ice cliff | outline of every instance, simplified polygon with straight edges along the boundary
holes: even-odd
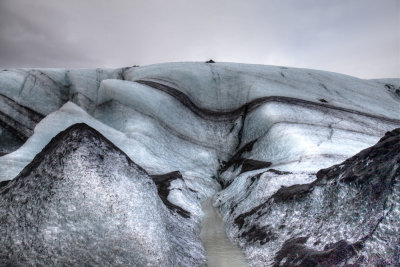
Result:
[[[269,66],[226,63],[168,63],[141,67],[114,69],[0,69],[0,232],[0,265],[99,265],[202,266],[207,264],[204,248],[199,237],[203,215],[201,203],[210,198],[223,217],[229,239],[242,249],[249,263],[254,266],[396,265],[400,259],[399,199],[400,165],[400,132],[392,129],[400,127],[400,79],[364,80],[340,74],[314,70]]]

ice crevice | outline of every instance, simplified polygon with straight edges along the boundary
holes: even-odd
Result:
[[[62,264],[127,264],[136,260],[140,265],[163,266],[216,266],[248,264],[252,266],[270,266],[372,264],[391,264],[398,257],[399,227],[392,222],[398,215],[399,181],[397,131],[391,131],[399,126],[400,99],[392,92],[398,80],[363,80],[330,72],[268,66],[221,63],[171,63],[141,67],[75,70],[56,69],[0,71],[0,115],[1,138],[13,146],[6,147],[1,143],[4,155],[0,157],[0,219],[9,220],[0,244],[0,253],[0,262],[52,265],[51,258]],[[41,231],[35,232],[19,219],[8,214],[13,208],[29,215],[26,219]],[[103,258],[103,254],[122,236],[120,247],[134,251],[128,255],[124,249]],[[86,197],[57,206],[54,201],[60,201],[75,191],[84,193]],[[96,243],[74,247],[74,242],[82,236]],[[82,219],[86,212],[95,220],[93,225]],[[37,250],[27,251],[25,245],[32,241]],[[94,255],[92,259],[78,258],[89,251]],[[14,138],[18,131],[26,138],[21,142]],[[105,245],[94,249],[101,239]],[[33,202],[42,206],[23,205]],[[89,226],[92,236],[84,231]],[[14,233],[14,240],[7,233]]]

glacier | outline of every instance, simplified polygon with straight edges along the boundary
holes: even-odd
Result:
[[[26,265],[73,265],[202,266],[207,265],[204,237],[203,221],[208,221],[204,206],[215,207],[217,216],[221,216],[229,241],[240,249],[250,266],[305,266],[398,264],[400,259],[399,218],[399,181],[400,175],[399,146],[400,108],[400,79],[365,80],[341,74],[315,70],[249,64],[188,62],[113,69],[0,69],[0,176],[1,212],[0,263]],[[119,207],[116,216],[128,216],[130,220],[115,218],[105,211]],[[78,248],[73,245],[84,239]],[[82,198],[81,194],[89,194],[89,198]]]
[[[2,237],[8,239],[1,242],[1,259],[6,258],[5,265],[118,265],[155,266],[167,266],[176,265],[181,255],[188,265],[191,258],[195,264],[203,260],[203,249],[199,244],[198,238],[193,231],[186,231],[187,223],[182,216],[171,216],[157,195],[157,189],[150,176],[140,167],[131,161],[128,156],[116,147],[97,131],[83,123],[79,123],[58,134],[51,141],[16,178],[11,181],[2,192],[0,217],[2,222]],[[178,257],[168,257],[172,253]],[[183,231],[185,240],[181,240]]]

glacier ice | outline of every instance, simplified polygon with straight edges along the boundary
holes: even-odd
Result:
[[[93,128],[81,123],[73,125],[53,138],[49,143],[24,169],[16,178],[4,185],[0,190],[0,219],[2,223],[0,245],[0,265],[111,265],[160,266],[186,265],[184,266],[204,265],[204,252],[196,235],[190,228],[190,224],[181,217],[170,213],[160,202],[155,185],[150,177],[143,169],[131,161],[128,156],[116,147]]]
[[[221,205],[231,235],[236,237],[250,260],[256,266],[272,265],[277,266],[300,266],[320,264],[324,266],[354,264],[364,266],[375,266],[381,264],[391,266],[398,264],[399,226],[398,222],[399,210],[399,198],[400,166],[399,162],[400,128],[388,133],[375,145],[364,150],[343,162],[318,172],[314,181],[306,176],[296,181],[299,175],[266,172],[250,175],[249,179],[236,180],[228,187],[217,195],[216,202]]]
[[[145,170],[143,181],[150,181],[152,194],[144,206],[150,206],[162,217],[155,219],[157,231],[165,231],[155,238],[147,229],[145,213],[133,215],[141,223],[135,230],[138,235],[148,236],[149,243],[132,248],[133,253],[128,260],[123,253],[107,258],[88,259],[84,264],[114,262],[125,260],[140,264],[191,266],[205,265],[205,252],[199,237],[203,215],[201,204],[212,202],[222,215],[229,239],[241,248],[250,264],[255,266],[292,265],[297,262],[327,264],[366,264],[371,262],[391,264],[400,255],[398,241],[387,236],[399,234],[399,230],[391,220],[398,218],[397,196],[398,178],[398,163],[391,161],[385,166],[395,182],[376,199],[367,194],[355,202],[354,197],[379,184],[374,176],[360,187],[342,181],[348,168],[383,168],[372,154],[366,160],[356,156],[361,163],[350,164],[348,159],[362,150],[373,145],[387,132],[400,127],[400,79],[365,80],[340,74],[314,70],[270,66],[227,63],[167,63],[148,66],[113,69],[0,69],[0,183],[10,188],[19,181],[23,171],[57,134],[78,123],[84,123],[97,131],[124,153],[136,164]],[[96,159],[90,158],[82,162],[71,161],[64,167],[66,178],[72,174],[84,178],[83,171],[90,167],[95,175],[88,177],[88,182],[103,178],[103,171],[111,166],[104,166]],[[29,254],[17,238],[2,239],[0,246],[18,245],[22,254],[12,254],[15,263],[34,260],[36,254]],[[42,246],[50,246],[45,236],[32,235],[28,238]],[[378,220],[378,226],[373,237],[364,240],[362,246],[358,243]],[[31,170],[47,181],[59,174],[52,172],[44,176],[41,169],[36,167]],[[328,183],[320,174],[333,165],[334,175]],[[106,176],[104,181],[115,194],[126,191],[108,180]],[[96,194],[107,192],[90,183],[84,190],[94,186]],[[134,204],[143,200],[140,194],[129,200]],[[64,263],[63,257],[49,250],[50,255]],[[147,258],[141,254],[147,245],[151,252]],[[381,205],[385,201],[393,206],[390,212]],[[71,242],[76,242],[77,235],[70,231],[69,236]],[[84,212],[96,211],[95,206],[85,206]],[[51,209],[44,210],[39,207],[33,207],[47,216]],[[387,154],[396,159],[396,151],[387,149]],[[342,206],[326,208],[337,200]],[[294,247],[302,258],[289,253]],[[1,201],[9,212],[11,202]],[[29,190],[21,185],[22,195],[27,195]],[[22,214],[26,213],[25,207],[17,206]],[[86,143],[90,147],[89,154],[98,149]],[[377,204],[376,208],[368,210],[364,207]],[[37,225],[39,217],[32,217],[33,222]],[[77,220],[77,225],[85,225],[84,221]],[[339,261],[339,254],[348,255]],[[126,241],[125,248],[133,245]],[[92,239],[101,238],[95,233]],[[364,177],[362,171],[357,177]],[[76,170],[70,166],[80,166]],[[10,226],[10,231],[18,231]],[[89,233],[81,232],[89,238]]]

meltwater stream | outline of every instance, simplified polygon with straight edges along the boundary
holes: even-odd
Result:
[[[244,267],[249,266],[246,262],[243,254],[241,250],[233,244],[231,242],[226,235],[224,222],[216,209],[212,205],[212,200],[210,199],[203,202],[202,207],[204,214],[202,229],[200,235],[206,250],[208,267]]]

